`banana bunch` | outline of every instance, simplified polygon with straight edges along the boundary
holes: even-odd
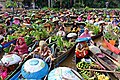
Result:
[[[97,78],[98,76],[98,80],[109,80],[109,77],[102,74],[103,75],[98,75]]]
[[[87,63],[82,61],[78,63],[77,62],[77,67],[83,69],[88,69],[90,65],[90,63]]]

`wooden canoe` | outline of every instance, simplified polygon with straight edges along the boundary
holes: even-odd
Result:
[[[115,71],[120,65],[120,64],[115,57],[114,57],[110,55],[111,53],[109,50],[105,49],[102,47],[100,47],[100,51],[101,50],[103,55],[105,56],[103,57],[98,57],[96,54],[92,53],[90,54],[93,54],[93,57],[98,60],[100,64],[106,68],[106,70],[113,71]],[[120,74],[114,73],[109,73],[109,74],[111,78],[111,79],[116,80],[120,79],[119,74],[120,76]]]

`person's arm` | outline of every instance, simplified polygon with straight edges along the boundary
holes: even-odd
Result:
[[[27,45],[25,44],[21,45],[18,46],[21,48],[23,48]]]
[[[49,49],[48,53],[50,57],[50,58],[53,62],[55,58],[53,58],[53,56],[50,50]]]

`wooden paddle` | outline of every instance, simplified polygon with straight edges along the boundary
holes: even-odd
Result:
[[[106,52],[110,50],[108,50],[102,46],[100,46],[100,49],[103,53],[111,58],[117,62],[119,61],[114,57],[107,53],[109,52]],[[112,53],[111,50],[110,52]],[[105,51],[105,49],[106,49],[106,50]]]
[[[120,63],[117,62],[111,58],[107,55],[104,55],[108,58],[115,64],[119,67],[120,65]]]
[[[83,70],[94,71],[99,72],[103,72],[107,73],[105,72],[110,73],[115,73],[120,74],[120,72],[116,71],[114,71],[102,70],[90,69],[85,69],[78,68],[79,70]]]
[[[83,80],[82,76],[80,76],[77,74],[75,73],[77,72],[73,72],[75,71],[71,69],[72,72],[81,80]]]

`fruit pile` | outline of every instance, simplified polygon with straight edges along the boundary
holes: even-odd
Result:
[[[104,75],[103,73],[99,72],[98,72],[87,70],[84,69],[95,69],[99,70],[102,69],[98,66],[100,65],[98,65],[93,62],[89,63],[84,61],[79,61],[81,62],[78,62],[76,66],[77,66],[78,70],[82,77],[86,80],[109,80],[109,77]]]

